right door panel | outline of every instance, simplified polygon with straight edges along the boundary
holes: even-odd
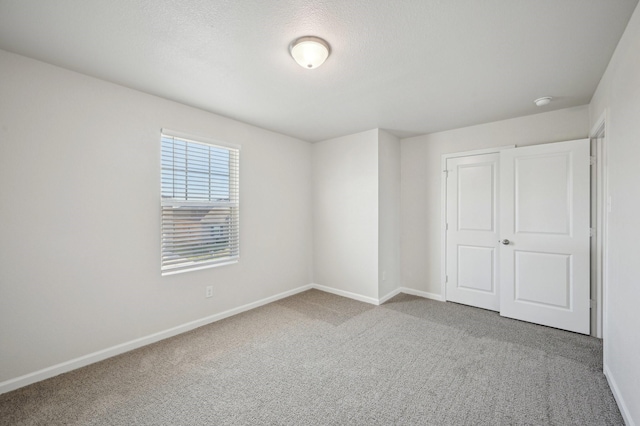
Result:
[[[589,334],[590,302],[589,269],[589,229],[590,153],[589,140],[580,140],[504,150],[500,154],[500,241],[500,313],[504,316],[581,333]]]

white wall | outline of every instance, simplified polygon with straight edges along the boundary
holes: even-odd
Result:
[[[0,50],[0,275],[0,383],[53,365],[311,283],[311,144],[26,58]],[[241,256],[239,264],[162,277],[160,273],[160,129],[164,127],[241,145]],[[204,299],[204,286],[213,285],[215,297]],[[342,200],[337,200],[336,207],[339,211]]]
[[[605,370],[628,424],[640,424],[640,314],[637,306],[640,301],[640,268],[638,244],[640,240],[640,169],[638,161],[640,157],[640,8],[636,8],[590,104],[590,122],[593,127],[602,115],[606,113],[606,133],[609,193],[612,199],[612,207],[608,222],[608,270],[605,300],[604,333],[604,354]]]
[[[314,280],[316,284],[374,299],[378,299],[378,129],[368,131],[312,144],[314,256]]]
[[[437,296],[442,296],[440,279],[441,245],[441,154],[459,152],[510,145],[521,146],[584,138],[588,135],[588,106],[582,106],[448,131],[404,139],[401,142],[401,254],[402,286]]]
[[[379,285],[378,292],[379,298],[383,298],[400,287],[400,142],[398,138],[383,130],[379,130],[378,136],[379,182],[379,271]]]

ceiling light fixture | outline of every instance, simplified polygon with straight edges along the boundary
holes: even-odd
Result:
[[[297,39],[292,42],[289,47],[290,54],[298,64],[304,68],[313,69],[318,67],[323,64],[330,54],[330,46],[326,41],[320,38],[312,36],[305,36]]]
[[[534,101],[535,105],[539,107],[547,105],[551,102],[552,98],[553,97],[542,97],[535,100]]]

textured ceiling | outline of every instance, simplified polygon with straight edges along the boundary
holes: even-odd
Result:
[[[589,102],[638,0],[288,0],[284,1],[200,0],[0,0],[0,48],[131,87],[308,141],[316,141],[375,128],[385,128],[401,136],[421,134],[585,104]],[[322,68],[305,71],[290,58],[287,47],[293,39],[306,35],[322,36],[331,44],[332,54]],[[552,95],[555,101],[545,108],[534,107],[533,98]]]

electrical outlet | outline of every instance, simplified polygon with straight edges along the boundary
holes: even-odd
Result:
[[[213,286],[208,286],[206,287],[205,296],[207,298],[209,298],[213,296]]]

